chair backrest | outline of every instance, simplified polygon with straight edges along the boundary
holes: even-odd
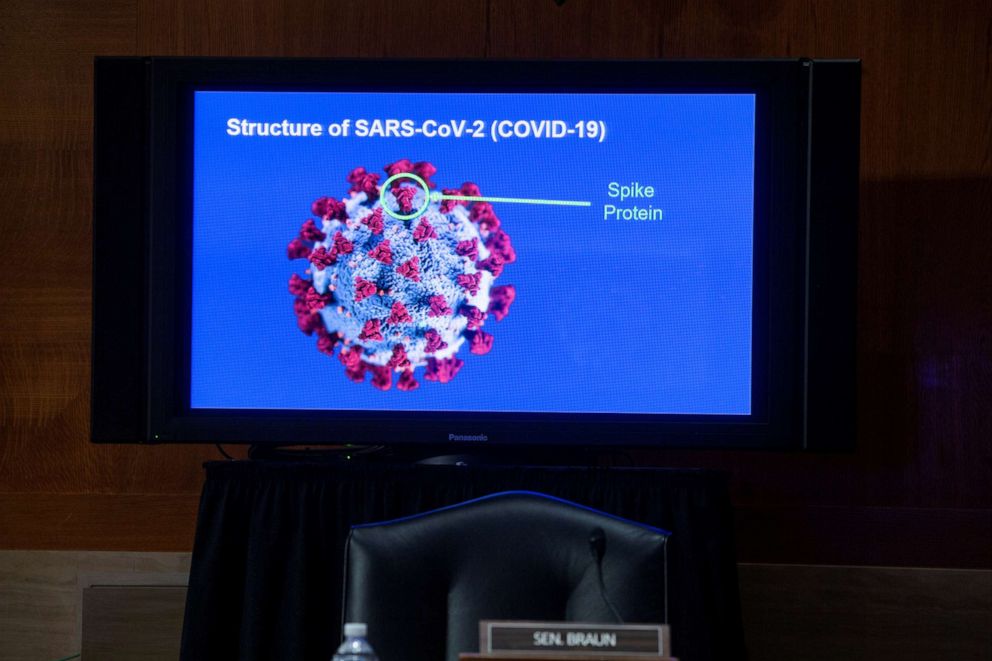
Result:
[[[597,529],[605,534],[606,548],[601,567],[608,597],[626,622],[664,622],[667,616],[666,555],[667,532],[543,494],[516,491],[499,493],[402,519],[353,527],[347,543],[343,613],[345,621],[360,621],[369,624],[369,636],[382,661],[456,661],[460,652],[478,651],[478,622],[483,619],[520,619],[607,622],[616,621],[601,594],[590,538]]]

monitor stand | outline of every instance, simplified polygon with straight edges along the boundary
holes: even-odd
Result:
[[[418,446],[404,447],[371,445],[365,446],[322,446],[257,444],[252,446],[249,452],[249,459],[264,461],[310,461],[314,462],[413,465],[478,466],[599,466],[634,465],[633,459],[627,453],[600,447],[593,448],[557,447],[499,447],[475,448],[471,451],[452,453],[450,447],[436,448]]]

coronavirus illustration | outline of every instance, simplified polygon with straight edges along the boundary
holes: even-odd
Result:
[[[346,177],[350,187],[346,198],[322,197],[312,202],[312,217],[306,220],[288,247],[288,258],[306,260],[305,272],[291,274],[289,286],[300,331],[317,338],[317,350],[342,362],[347,378],[361,383],[371,374],[371,384],[381,390],[391,389],[395,374],[397,389],[408,391],[418,388],[417,370],[423,367],[423,379],[443,384],[451,381],[465,364],[458,354],[466,344],[468,353],[483,356],[492,349],[494,337],[482,327],[491,319],[501,321],[508,313],[516,294],[514,286],[493,284],[517,258],[511,241],[489,202],[472,199],[482,197],[475,183],[463,183],[460,188],[435,190],[433,164],[402,159],[384,167],[387,178],[358,166]]]

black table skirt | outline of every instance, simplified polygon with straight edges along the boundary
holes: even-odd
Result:
[[[684,661],[726,661],[745,658],[733,538],[732,513],[725,476],[707,471],[607,468],[406,466],[346,463],[307,463],[287,461],[208,462],[198,518],[183,632],[182,659],[329,660],[340,639],[344,544],[351,525],[395,518],[505,490],[522,489],[539,491],[671,531],[669,550],[670,611],[673,650]]]

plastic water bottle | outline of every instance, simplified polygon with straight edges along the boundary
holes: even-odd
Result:
[[[332,661],[379,661],[372,647],[366,639],[367,627],[365,623],[346,623],[344,627],[344,640],[333,657]]]

